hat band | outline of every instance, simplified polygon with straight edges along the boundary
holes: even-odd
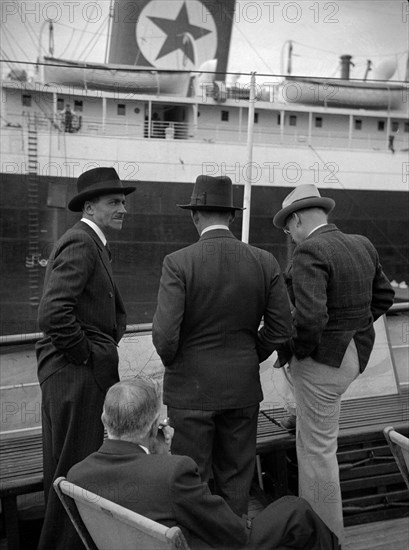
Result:
[[[191,198],[191,205],[206,205],[207,203],[207,194],[208,193],[204,192],[200,195],[192,195]]]
[[[298,202],[311,199],[322,199],[323,197],[315,195],[311,195],[309,196],[300,198],[286,204],[283,202],[282,208],[286,208]]]
[[[119,180],[107,180],[99,182],[87,186],[85,187],[81,190],[79,190],[79,193],[85,193],[111,188],[116,188],[120,191],[123,187],[121,181]]]

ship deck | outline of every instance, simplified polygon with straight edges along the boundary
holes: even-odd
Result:
[[[409,530],[409,526],[408,517],[375,522],[352,526],[345,528],[346,540],[343,550],[408,550]],[[36,531],[39,527],[39,523],[31,522],[31,525],[26,528],[26,536],[28,541],[36,535]],[[249,515],[255,517],[261,510],[260,503],[253,499],[250,504]],[[7,542],[4,538],[0,540],[0,550],[8,550]],[[21,546],[21,550],[35,550],[35,546],[32,546],[28,543]]]
[[[346,543],[345,550],[369,550],[407,550],[409,538],[409,526],[408,517],[397,519],[377,522],[353,526],[346,528]]]
[[[374,522],[350,526],[345,528],[345,544],[342,550],[408,550],[409,532],[409,524],[408,517],[400,518]],[[263,506],[254,496],[250,502],[249,513],[250,517],[254,517],[263,510]],[[3,550],[1,546],[0,550]]]
[[[38,335],[21,335],[17,338],[3,336],[0,340],[0,354],[2,363],[1,392],[2,401],[15,404],[14,409],[8,408],[2,424],[0,436],[3,440],[37,433],[41,430],[40,403],[41,397],[36,376],[34,343]],[[409,389],[409,344],[406,330],[409,325],[409,304],[395,304],[391,315],[377,322],[376,329],[377,334],[372,361],[356,385],[348,390],[347,400],[358,400],[372,396],[387,396],[392,397]],[[347,550],[390,550],[407,550],[409,509],[403,501],[399,508],[378,516],[370,511],[366,512],[361,524],[347,525]],[[150,324],[130,327],[120,347],[121,362],[120,367],[121,378],[132,376],[138,371],[160,378],[164,369],[152,346]],[[21,495],[22,503],[20,530],[22,539],[27,538],[27,544],[23,540],[19,550],[35,550],[32,541],[38,536],[43,509],[40,493]],[[276,370],[267,361],[261,365],[261,376],[265,398],[262,407],[278,403],[280,398],[278,379],[272,380],[271,371],[275,375]],[[249,511],[253,518],[268,503],[268,495],[254,486]],[[4,532],[0,532],[0,550],[7,548]]]

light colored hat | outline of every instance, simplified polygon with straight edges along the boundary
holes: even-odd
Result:
[[[321,196],[317,188],[314,184],[303,184],[295,188],[284,200],[282,204],[282,209],[273,217],[273,222],[276,227],[280,229],[284,228],[286,219],[294,212],[302,209],[316,207],[323,208],[328,213],[332,211],[335,206],[335,201],[330,198]]]

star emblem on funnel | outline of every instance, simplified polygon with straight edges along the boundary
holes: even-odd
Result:
[[[176,50],[180,49],[191,62],[195,64],[193,45],[190,38],[196,40],[205,36],[212,31],[205,28],[190,24],[185,2],[183,4],[175,20],[151,16],[147,17],[167,35],[165,40],[156,58],[156,60]]]

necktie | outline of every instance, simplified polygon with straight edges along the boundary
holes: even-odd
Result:
[[[110,262],[112,262],[112,255],[108,242],[107,242],[105,246],[106,252],[107,250],[108,257]]]

